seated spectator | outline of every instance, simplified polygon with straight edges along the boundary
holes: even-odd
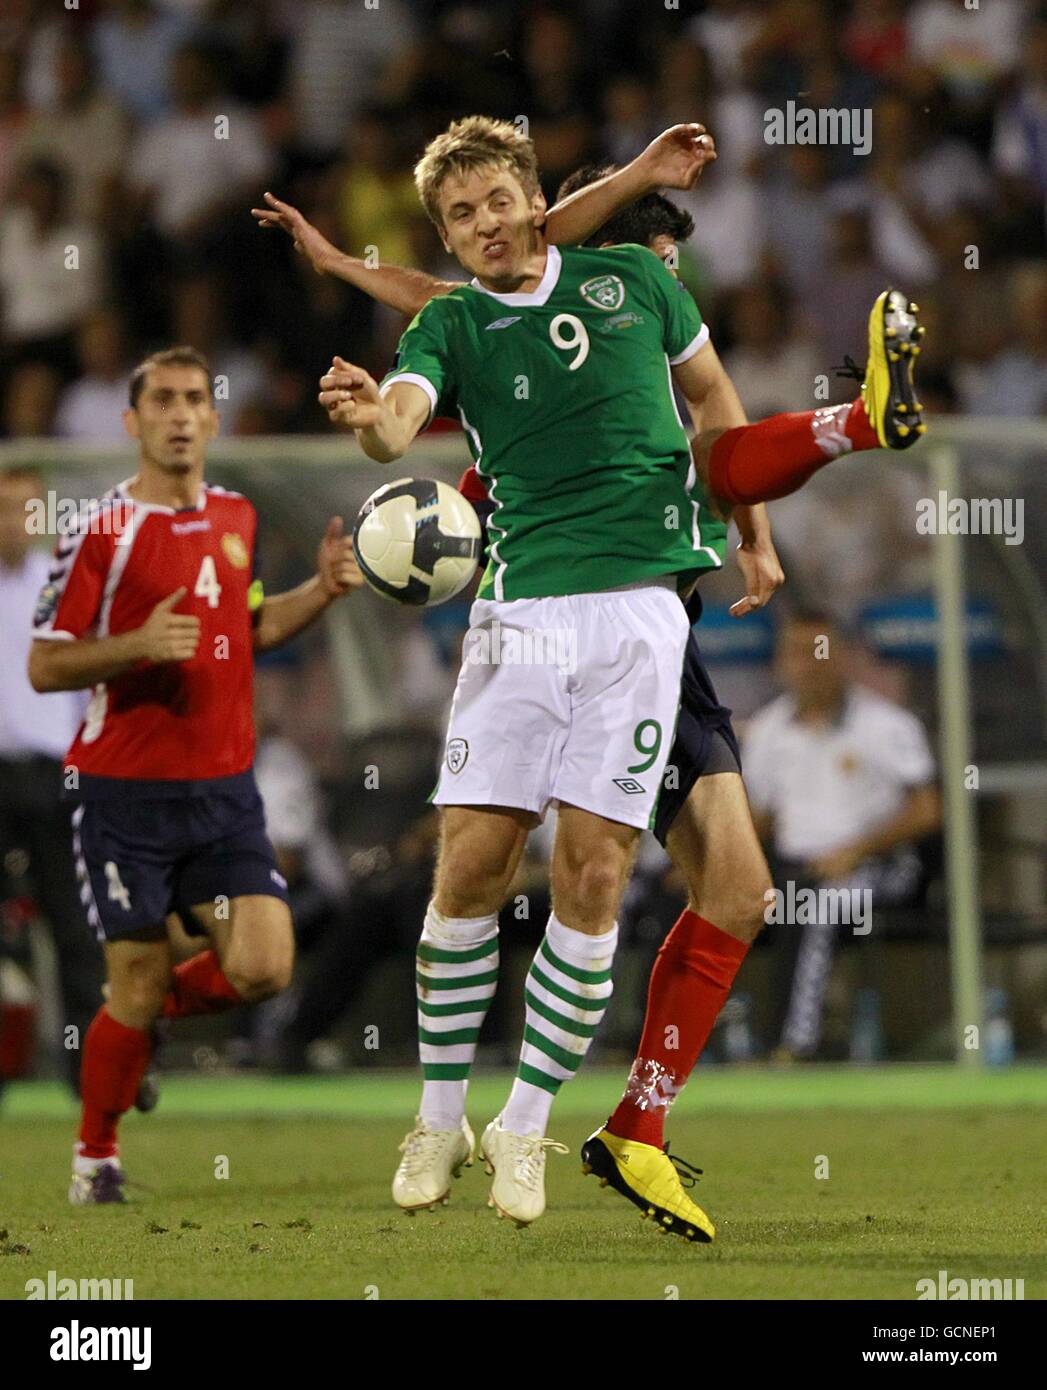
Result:
[[[1020,81],[1010,98],[997,110],[991,158],[998,173],[1016,186],[1020,195],[1039,204],[1041,239],[1047,217],[1047,16],[1032,26],[1025,40]]]
[[[57,65],[58,90],[54,109],[34,112],[25,126],[17,149],[21,160],[46,159],[61,168],[69,182],[71,212],[77,219],[94,225],[100,222],[112,201],[117,178],[126,161],[128,134],[126,118],[114,99],[99,89],[95,81],[89,47],[73,34],[66,34],[59,49]]]
[[[190,343],[207,357],[214,375],[216,405],[223,420],[224,433],[236,433],[239,411],[266,397],[267,381],[265,366],[257,355],[236,343],[229,330],[227,301],[217,277],[200,274],[177,282],[171,290],[175,341]]]
[[[202,240],[221,233],[225,220],[243,217],[243,209],[256,200],[272,165],[272,155],[258,120],[250,110],[227,98],[212,49],[198,43],[181,46],[173,58],[171,76],[173,111],[140,132],[132,148],[128,180],[142,209],[162,235],[171,240]]]
[[[732,297],[729,319],[732,346],[724,353],[724,364],[749,418],[754,421],[779,412],[814,409],[818,403],[814,395],[816,376],[824,371],[824,364],[808,341],[797,335],[795,320],[786,294],[775,282],[763,281],[739,291]]]
[[[104,309],[92,314],[82,325],[78,338],[78,351],[81,374],[66,390],[61,399],[56,420],[57,434],[69,440],[126,442],[123,413],[128,403],[128,379],[131,367],[126,348],[123,320],[115,309]]]
[[[923,726],[912,713],[855,683],[852,672],[853,652],[829,614],[813,612],[792,615],[780,632],[776,668],[786,692],[753,717],[742,743],[745,781],[757,829],[771,849],[776,885],[785,892],[788,885],[870,892],[874,910],[910,902],[920,883],[921,867],[914,845],[940,825],[940,803],[934,783],[934,762]],[[797,1058],[813,1057],[818,1047],[836,929],[833,919],[806,924],[782,923],[773,928],[775,944],[790,966],[780,1004],[780,1055]]]
[[[364,108],[354,122],[348,146],[349,158],[335,175],[340,244],[351,256],[364,257],[368,247],[376,248],[381,263],[411,265],[416,263],[416,229],[424,220],[409,162],[404,160],[398,150],[391,114],[376,106]]]
[[[957,373],[962,410],[969,414],[1018,418],[1035,418],[1047,413],[1047,267],[1039,263],[1029,263],[1016,269],[1011,275],[1007,289],[1008,311],[1011,331],[998,334],[999,348],[991,358],[975,363],[968,361]]]
[[[9,376],[4,394],[2,410],[2,433],[11,438],[44,438],[53,434],[55,414],[61,385],[61,377],[55,368],[43,362],[26,362],[16,367]]]
[[[103,281],[98,238],[88,227],[72,218],[67,211],[68,185],[64,174],[55,164],[38,159],[27,166],[19,178],[15,199],[0,215],[0,300],[2,304],[2,334],[10,362],[40,361],[48,363],[66,377],[74,370],[74,336],[81,322],[102,297]]]
[[[18,161],[17,152],[23,129],[28,117],[22,97],[20,58],[17,49],[0,47],[0,201],[5,200],[14,179]]]
[[[105,0],[104,11],[93,27],[94,50],[98,61],[101,86],[139,120],[151,121],[165,114],[170,106],[170,62],[178,46],[186,40],[191,29],[190,17],[149,0]]]

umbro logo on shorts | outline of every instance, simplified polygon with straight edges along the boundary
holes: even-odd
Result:
[[[621,790],[627,794],[643,794],[646,790],[642,784],[632,778],[619,778],[617,779],[612,779],[615,785]]]

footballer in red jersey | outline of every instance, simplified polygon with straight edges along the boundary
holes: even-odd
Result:
[[[69,1196],[77,1204],[123,1201],[117,1122],[134,1102],[150,1059],[152,1028],[159,1018],[180,1018],[268,998],[289,983],[293,960],[293,925],[254,779],[253,654],[279,646],[316,619],[333,600],[363,583],[350,540],[334,517],[320,545],[317,575],[290,592],[268,597],[256,573],[256,513],[248,498],[204,483],[206,448],[218,429],[207,363],[191,348],[175,348],[147,359],[133,374],[125,425],[139,445],[139,472],[88,509],[56,546],[52,570],[38,603],[28,674],[37,691],[90,689],[90,704],[66,759],[66,789],[73,801],[74,852],[87,919],[105,946],[109,994],[84,1039],[81,1068],[82,1118]],[[210,947],[176,966],[166,927],[173,917]]]

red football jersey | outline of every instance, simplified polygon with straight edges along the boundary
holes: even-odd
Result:
[[[142,503],[128,497],[123,483],[91,507],[73,532],[58,539],[49,583],[41,593],[34,624],[34,637],[60,641],[117,635],[141,626],[160,601],[182,587],[187,590],[174,612],[199,616],[202,632],[195,657],[182,663],[142,663],[123,675],[95,687],[83,722],[65,760],[88,780],[80,786],[90,794],[91,778],[113,778],[186,784],[236,775],[250,769],[254,758],[252,613],[261,602],[261,586],[254,579],[257,517],[252,503],[240,494],[204,485],[196,507],[182,510]]]

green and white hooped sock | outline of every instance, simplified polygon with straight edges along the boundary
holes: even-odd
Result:
[[[498,964],[498,914],[474,919],[444,918],[430,903],[416,955],[416,985],[419,1031],[419,1049],[424,1081],[419,1115],[431,1129],[457,1129],[464,1115],[466,1088],[481,1026],[497,986]]]
[[[526,1011],[524,1037],[517,1075],[501,1119],[504,1128],[518,1134],[545,1133],[553,1100],[563,1082],[575,1074],[604,1015],[613,991],[612,964],[618,937],[618,924],[602,935],[590,936],[567,927],[551,913],[546,932],[532,963],[525,985]]]

